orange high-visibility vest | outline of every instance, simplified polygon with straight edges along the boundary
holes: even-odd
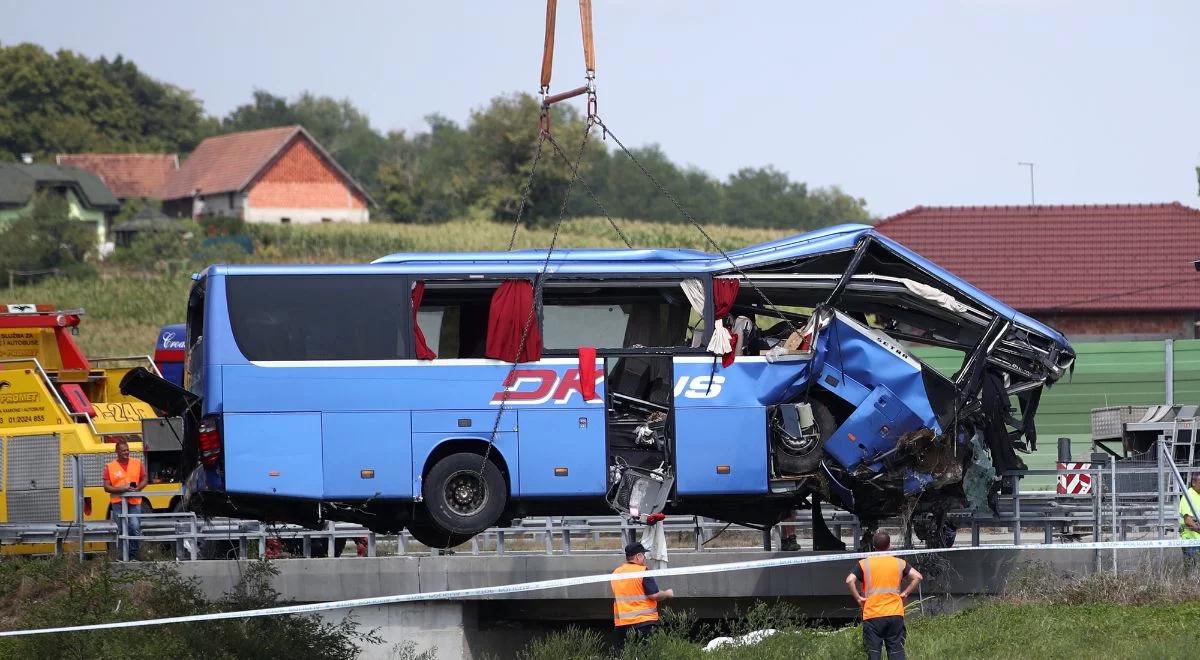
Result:
[[[122,467],[119,461],[115,460],[105,465],[105,475],[107,479],[107,483],[115,487],[131,485],[140,482],[144,474],[143,463],[138,459],[130,457],[126,467]],[[142,497],[128,497],[129,505],[137,505],[142,503]],[[121,500],[120,494],[112,494],[110,498],[110,504],[119,504]]]
[[[902,573],[907,564],[903,559],[887,556],[875,556],[860,560],[859,565],[863,575],[865,602],[863,606],[863,620],[889,616],[904,616],[904,600],[900,597]]]
[[[613,610],[615,627],[629,626],[659,620],[659,616],[656,602],[652,600],[644,593],[643,581],[641,577],[634,579],[627,579],[609,582],[615,598]],[[631,563],[625,563],[615,569],[612,574],[640,573],[647,570],[645,566]]]

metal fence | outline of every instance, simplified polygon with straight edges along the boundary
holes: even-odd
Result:
[[[957,528],[956,544],[982,545],[1171,538],[1178,532],[1178,499],[1186,490],[1184,478],[1161,444],[1156,461],[1117,461],[1112,457],[1078,470],[1028,470],[1004,474],[1005,492],[995,502],[995,510],[951,510],[946,519]],[[234,519],[203,519],[190,512],[133,513],[141,523],[141,534],[131,535],[123,516],[117,521],[76,521],[0,525],[0,544],[31,543],[53,544],[53,553],[94,551],[98,544],[113,544],[119,558],[128,559],[128,540],[169,546],[177,560],[195,560],[215,555],[237,557],[266,556],[273,539],[279,539],[293,556],[336,556],[339,540],[360,542],[365,556],[446,554],[418,543],[409,534],[377,535],[357,525],[331,522],[319,530]],[[639,537],[643,527],[618,516],[593,517],[540,517],[518,520],[510,527],[488,529],[452,551],[468,555],[614,553],[626,541]],[[768,530],[748,528],[696,516],[669,516],[664,525],[670,552],[733,552],[779,548],[779,526]],[[1089,493],[1075,494],[1022,490],[1022,480],[1036,476],[1063,476],[1081,474],[1092,480]],[[846,512],[827,506],[825,518],[831,532],[853,548],[863,533],[859,519]],[[892,521],[883,528],[897,532],[907,545],[913,545],[911,529],[905,521]],[[805,538],[811,530],[811,512],[803,510],[793,523]],[[76,512],[82,512],[82,470],[76,469]],[[128,512],[125,500],[121,511]]]

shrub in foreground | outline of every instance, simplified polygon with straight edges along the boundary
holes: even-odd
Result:
[[[0,568],[0,628],[23,629],[192,615],[216,611],[235,611],[281,605],[278,594],[269,583],[278,570],[266,562],[247,563],[237,586],[217,603],[207,602],[195,581],[182,578],[171,564],[145,564],[119,568],[100,560],[81,562],[68,558],[7,561]],[[358,656],[358,644],[376,644],[382,641],[371,631],[361,631],[357,623],[349,617],[334,625],[313,616],[274,616],[209,622],[162,625],[66,634],[52,634],[0,639],[0,657],[19,658],[75,657],[150,658],[304,657],[342,660]]]

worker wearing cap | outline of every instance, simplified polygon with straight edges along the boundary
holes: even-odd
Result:
[[[849,591],[856,601],[863,609],[863,638],[869,660],[880,660],[885,644],[889,660],[903,660],[905,656],[905,635],[904,600],[916,587],[924,577],[902,559],[886,555],[876,555],[860,560],[846,580]],[[890,549],[890,536],[884,532],[878,532],[871,538],[875,551],[885,551]],[[863,594],[857,589],[860,581],[863,585]],[[908,585],[902,589],[905,578],[909,580]]]
[[[1192,506],[1200,510],[1200,471],[1191,473],[1190,486],[1180,500],[1179,509],[1180,521],[1179,532],[1181,540],[1200,540],[1200,522],[1196,519]],[[1182,548],[1185,558],[1193,562],[1200,558],[1200,545],[1186,546]]]
[[[635,542],[625,546],[626,561],[613,571],[613,575],[631,575],[626,579],[610,581],[610,585],[614,595],[614,625],[618,633],[618,656],[626,640],[629,636],[646,634],[658,625],[659,619],[657,604],[674,596],[673,589],[660,590],[652,577],[637,577],[647,570],[645,563],[646,548],[640,543]]]
[[[115,445],[116,459],[105,466],[102,477],[104,490],[110,494],[110,513],[118,526],[118,533],[122,532],[122,494],[140,491],[146,486],[147,476],[143,464],[139,459],[131,457],[127,441],[120,439]],[[124,530],[131,536],[141,536],[142,497],[127,497],[127,515],[124,522]],[[129,559],[134,560],[138,558],[140,542],[136,539],[128,539]]]

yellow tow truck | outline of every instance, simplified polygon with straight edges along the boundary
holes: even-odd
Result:
[[[115,458],[114,443],[123,438],[129,442],[131,455],[142,459],[148,472],[147,500],[156,512],[173,509],[179,486],[178,451],[155,452],[147,461],[143,451],[143,422],[177,433],[166,420],[158,420],[155,411],[143,401],[121,394],[119,384],[124,374],[139,366],[158,373],[150,356],[87,359],[74,340],[83,310],[57,310],[48,305],[0,304],[0,520],[0,524],[71,522],[76,520],[76,465],[80,466],[84,485],[82,503],[84,520],[101,520],[110,517],[109,494],[102,489],[103,467]],[[0,545],[3,554],[47,552],[47,548],[34,544]]]

